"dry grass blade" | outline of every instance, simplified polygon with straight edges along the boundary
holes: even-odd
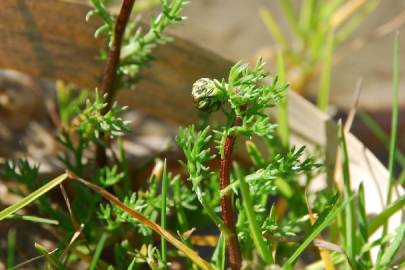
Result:
[[[46,256],[44,255],[40,255],[35,257],[34,257],[18,264],[14,266],[14,269],[17,269],[22,267],[37,260],[42,258]],[[51,255],[57,251],[58,251],[58,248],[57,248],[53,250],[48,253],[48,255]]]
[[[360,98],[361,91],[362,85],[362,79],[359,79],[357,83],[355,91],[353,97],[353,102],[346,120],[344,126],[344,131],[345,133],[349,133],[355,117],[357,110]],[[335,164],[335,172],[334,176],[335,182],[340,191],[342,190],[343,182],[342,173],[341,154],[341,150],[339,147],[337,150]]]
[[[316,247],[326,250],[335,252],[340,253],[345,255],[345,252],[343,248],[335,244],[325,240],[316,239],[312,241],[312,244]],[[295,243],[300,242],[304,240],[304,237],[300,236],[275,236],[268,233],[264,233],[263,236],[267,239],[273,242],[286,242],[288,243],[293,242]]]
[[[70,202],[69,198],[63,184],[58,185],[60,186],[61,192],[67,208],[71,219],[72,224],[76,232],[75,233],[75,234],[80,231],[81,233],[83,224],[79,225],[73,213]],[[91,250],[87,240],[84,235],[79,233],[79,235],[84,242],[87,249],[88,249],[89,253],[91,253]]]
[[[343,61],[347,57],[353,53],[353,51],[359,50],[368,45],[375,40],[380,39],[392,33],[397,30],[405,24],[405,9],[396,16],[385,23],[381,25],[374,30],[362,36],[353,39],[348,45],[343,47],[335,55],[334,60],[334,64],[337,64]]]
[[[362,79],[360,78],[357,82],[355,91],[353,97],[353,103],[351,107],[348,115],[344,125],[344,130],[346,133],[350,132],[351,127],[353,123],[354,117],[355,117],[359,102],[360,98],[361,91],[362,87]]]
[[[72,173],[68,172],[70,178],[76,180],[90,188],[121,209],[137,220],[141,223],[147,226],[158,234],[163,237],[174,246],[181,251],[200,268],[206,270],[216,270],[213,266],[203,259],[193,250],[188,247],[175,237],[171,233],[164,229],[154,222],[148,219],[144,216],[138,212],[132,209],[123,203],[116,197],[107,191],[102,188],[83,179],[78,177]]]
[[[72,245],[76,240],[76,239],[83,234],[80,233],[82,233],[84,226],[84,224],[81,224],[76,230],[68,244],[62,254],[61,258],[66,258],[66,256],[69,250]],[[90,249],[89,250],[90,252]]]
[[[83,230],[84,226],[82,223],[79,228],[73,235],[67,246],[64,251],[62,257],[64,257],[68,251],[71,246],[81,234],[82,230]],[[47,255],[40,255],[33,258],[29,259],[14,266],[14,269],[20,268],[28,264],[33,262],[46,256]],[[47,253],[48,256],[53,254],[54,253],[60,249],[57,248]]]
[[[337,29],[340,26],[357,11],[365,4],[367,3],[367,0],[353,0],[348,2],[338,9],[333,15],[331,20],[330,25],[333,30]]]

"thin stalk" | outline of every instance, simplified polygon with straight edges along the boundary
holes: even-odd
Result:
[[[289,46],[287,41],[281,29],[277,23],[274,19],[274,18],[270,11],[264,7],[260,7],[259,11],[259,15],[260,15],[262,21],[271,34],[274,39],[277,43],[279,45],[280,45],[283,50],[288,50]]]
[[[323,262],[324,262],[325,270],[335,270],[335,268],[329,250],[325,249],[321,247],[318,247],[320,256]],[[308,200],[307,192],[305,192],[305,197],[306,205],[308,210],[309,218],[310,221],[312,226],[315,224],[317,219],[313,212]],[[322,236],[320,234],[317,238],[317,240],[322,241],[324,241]]]
[[[204,197],[202,197],[199,200],[203,208],[209,217],[213,222],[215,224],[216,224],[219,229],[224,236],[228,239],[232,233],[232,231],[225,225],[224,221],[222,221],[220,217],[218,217],[213,208],[209,206]],[[197,187],[198,190],[200,190],[200,187]],[[200,193],[202,192],[200,191],[196,191]]]
[[[250,193],[249,187],[243,175],[239,166],[235,163],[235,170],[238,178],[240,182],[240,189],[242,196],[242,201],[244,209],[246,213],[247,218],[251,235],[252,235],[253,241],[261,257],[266,263],[270,265],[274,263],[271,251],[269,247],[263,238],[262,233],[258,224],[256,220],[256,213],[254,212],[253,203]]]
[[[372,118],[369,114],[363,111],[359,111],[357,114],[360,120],[370,129],[374,136],[376,136],[378,140],[383,143],[386,148],[389,149],[389,144],[390,144],[388,135],[387,135],[383,129],[378,123],[377,121]],[[405,155],[399,150],[401,149],[396,149],[395,157],[396,161],[397,162],[401,165],[402,169],[400,176],[398,178],[398,182],[399,186],[404,184],[405,176]]]
[[[358,190],[357,201],[358,219],[359,233],[359,237],[361,241],[361,246],[364,246],[368,241],[369,237],[367,224],[368,224],[365,205],[364,183],[361,183]],[[370,252],[364,252],[360,257],[365,261],[370,263],[372,266],[372,261]]]
[[[118,138],[119,158],[119,165],[121,169],[121,170],[124,174],[123,183],[126,191],[127,190],[132,190],[132,184],[130,178],[128,174],[129,170],[128,162],[125,151],[124,146],[123,138]]]
[[[365,0],[350,0],[352,1],[348,1],[333,13],[330,21],[330,25],[333,31],[337,29],[349,18],[365,5],[369,1]]]
[[[300,28],[302,29],[303,33],[307,34],[311,29],[315,11],[316,3],[314,0],[305,0],[301,5],[300,24]]]
[[[278,0],[278,2],[284,15],[285,15],[287,23],[289,24],[293,33],[300,37],[302,37],[302,34],[299,27],[298,18],[297,20],[298,16],[295,13],[295,11],[292,4],[290,0]]]
[[[369,224],[367,228],[368,235],[371,235],[377,231],[381,226],[385,224],[388,219],[396,213],[401,210],[405,207],[405,195],[403,195],[394,202],[389,205],[381,212],[369,222]]]
[[[320,15],[321,19],[329,18],[342,4],[343,1],[344,3],[344,0],[333,0],[329,1],[321,6]]]
[[[102,86],[101,84],[100,93],[102,96],[106,93],[106,106],[101,113],[106,114],[111,108],[113,104],[115,95],[115,87],[114,89],[120,58],[121,49],[122,45],[122,41],[125,31],[135,0],[123,0],[123,2],[118,16],[116,22],[115,26],[112,46],[110,47],[106,64],[104,68]],[[96,163],[99,168],[106,166],[107,162],[107,158],[106,149],[101,145],[96,145]]]
[[[389,160],[388,164],[389,176],[389,182],[387,194],[386,205],[387,206],[391,203],[394,186],[395,182],[395,161],[397,141],[398,120],[399,108],[399,100],[398,96],[399,90],[399,32],[395,36],[393,52],[393,74],[392,97],[392,110],[391,129],[389,151]],[[389,219],[387,219],[385,223],[383,228],[382,237],[387,235],[389,224]],[[381,257],[384,253],[385,245],[382,245],[379,253],[377,259],[377,265],[379,266],[380,261]]]
[[[359,118],[367,127],[378,140],[384,144],[387,148],[388,150],[389,146],[389,138],[382,127],[380,125],[371,115],[364,111],[358,111],[357,115]],[[401,155],[397,157],[397,161],[402,164],[405,164],[405,156],[404,156],[400,153]]]
[[[168,182],[167,169],[167,161],[165,158],[163,168],[162,184],[161,209],[161,222],[160,226],[164,229],[166,229],[167,217],[166,209],[167,205]],[[166,240],[162,235],[161,237],[161,253],[163,265],[163,269],[167,269],[167,245]]]
[[[91,263],[89,267],[89,270],[93,270],[96,269],[98,260],[99,260],[101,253],[104,247],[105,243],[107,239],[107,233],[103,233],[100,238],[95,250],[94,255],[92,259]]]
[[[6,219],[19,220],[27,221],[36,223],[52,225],[59,225],[59,223],[57,220],[44,218],[35,216],[27,215],[11,214],[13,215],[9,215]]]
[[[191,260],[199,267],[204,270],[215,270],[215,268],[209,263],[200,257],[195,251],[188,247],[181,241],[166,230],[161,227],[157,224],[140,213],[129,207],[122,202],[116,197],[104,189],[77,176],[72,172],[68,172],[69,178],[77,181],[83,184],[97,193],[128,214],[133,218],[137,220],[141,223],[147,226],[152,230],[162,236],[175,247]]]
[[[225,262],[226,254],[225,243],[223,234],[221,234],[218,240],[217,245],[212,256],[211,260],[218,270],[225,270]]]
[[[319,90],[317,103],[320,110],[325,111],[327,110],[329,103],[330,88],[331,80],[331,75],[333,55],[334,45],[334,34],[330,31],[327,38],[325,52],[320,81],[320,86]]]
[[[231,233],[226,239],[226,243],[228,251],[229,263],[232,270],[239,270],[241,267],[241,255],[239,242],[237,236],[235,222],[235,217],[232,206],[232,199],[231,194],[227,194],[221,197],[221,205],[222,215],[224,222],[225,226],[229,229]],[[232,159],[232,155],[235,138],[234,136],[227,136],[226,139],[223,151],[223,156],[221,156],[220,167],[220,191],[226,187],[230,184],[230,171]],[[233,123],[233,126],[240,126],[242,121],[240,117],[236,116]]]
[[[178,178],[172,181],[175,181],[173,189],[173,193],[176,211],[176,216],[180,226],[181,232],[184,232],[188,230],[189,226],[187,218],[183,208],[181,204],[181,180],[182,179]]]
[[[278,116],[277,120],[278,126],[278,131],[283,147],[287,148],[289,143],[289,138],[288,115],[288,96],[286,95],[280,102],[278,108]],[[282,50],[279,50],[277,56],[277,69],[280,82],[284,84],[286,81],[286,77],[285,64]]]
[[[7,269],[11,270],[14,269],[15,261],[15,257],[16,239],[16,232],[14,228],[10,228],[8,232],[7,245]]]
[[[356,260],[355,260],[357,248],[356,240],[356,228],[355,207],[354,202],[350,201],[347,206],[345,210],[345,214],[344,219],[346,229],[345,233],[345,238],[346,250],[351,261],[353,269],[357,269]],[[341,146],[342,152],[342,166],[344,185],[344,197],[347,201],[348,199],[354,196],[351,188],[351,184],[349,164],[349,156],[346,141],[345,135],[345,131],[341,124],[339,126],[339,138]]]
[[[336,34],[336,38],[337,44],[340,44],[347,40],[362,23],[367,19],[369,14],[374,11],[378,4],[379,4],[379,0],[370,0],[372,1],[368,1],[362,9],[358,11],[354,14],[347,18],[347,22],[338,30]]]
[[[396,151],[397,139],[398,122],[399,108],[399,100],[398,96],[399,90],[399,34],[396,34],[394,43],[393,62],[393,75],[392,98],[392,109],[391,132],[390,137],[389,158],[389,162],[388,166],[389,172],[389,185],[387,197],[387,206],[391,203],[392,198],[392,194],[394,183],[395,178],[394,171]]]
[[[54,255],[52,251],[50,252],[44,247],[37,243],[34,244],[35,249],[44,256],[48,264],[43,268],[48,269],[50,269],[67,270],[67,269],[62,262],[57,259]]]

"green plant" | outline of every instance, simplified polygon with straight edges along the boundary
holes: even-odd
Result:
[[[94,14],[102,18],[103,24],[96,34],[107,33],[109,49],[103,85],[99,92],[74,95],[65,87],[59,88],[60,122],[59,141],[63,149],[58,157],[67,171],[51,180],[40,181],[39,165],[33,165],[25,160],[6,162],[1,171],[1,178],[17,181],[17,186],[12,191],[22,197],[20,201],[0,211],[0,221],[14,219],[59,227],[57,248],[50,250],[38,243],[33,244],[46,269],[71,269],[81,262],[89,269],[167,269],[182,260],[184,269],[224,270],[228,265],[233,269],[265,269],[273,264],[293,270],[299,260],[306,265],[315,254],[309,247],[314,244],[319,250],[322,259],[308,265],[305,269],[328,269],[387,269],[405,264],[396,257],[405,236],[405,225],[400,226],[395,232],[385,231],[379,239],[372,241],[370,237],[380,228],[384,228],[389,218],[405,206],[405,196],[393,201],[378,215],[367,222],[363,184],[356,190],[350,189],[351,183],[349,161],[350,150],[347,146],[345,130],[340,126],[339,130],[344,186],[342,193],[330,186],[316,192],[307,189],[313,180],[323,170],[320,152],[311,152],[304,147],[291,147],[286,126],[279,127],[270,121],[267,110],[280,104],[286,109],[285,91],[287,87],[283,54],[279,53],[278,66],[280,77],[271,77],[264,69],[264,62],[260,59],[251,69],[247,64],[237,63],[231,68],[227,79],[198,79],[190,90],[196,108],[204,112],[207,119],[215,111],[221,111],[225,119],[200,129],[193,125],[179,129],[176,140],[185,157],[179,161],[185,172],[176,175],[170,172],[173,162],[156,159],[154,170],[138,189],[134,188],[129,161],[125,154],[122,137],[129,131],[130,125],[122,114],[126,111],[114,102],[114,94],[121,85],[133,83],[133,76],[151,60],[151,48],[167,40],[161,33],[169,25],[181,21],[180,13],[185,0],[161,1],[162,14],[153,20],[150,30],[142,35],[140,30],[133,36],[138,21],[130,21],[127,29],[119,21],[128,20],[134,1],[125,1],[117,20],[106,8],[104,1],[94,0]],[[194,236],[203,229],[212,231],[215,240],[212,258],[200,257]],[[16,230],[12,229],[8,231],[7,266],[19,268],[31,260],[16,265]],[[396,38],[394,60],[394,108],[393,125],[397,124],[398,56],[398,40]],[[395,132],[393,132],[390,149],[390,191],[393,185],[393,160],[400,155],[395,150]],[[100,152],[93,153],[93,147],[111,152],[111,160],[107,159],[105,164],[99,162]],[[373,262],[370,250],[376,247],[380,249],[378,260]],[[33,207],[26,212],[35,211],[35,217],[19,211],[33,203]],[[56,200],[57,192],[48,193],[59,185],[63,200]],[[288,11],[289,6],[287,1],[282,3]],[[237,144],[245,146],[245,150],[238,148]],[[289,211],[282,210],[286,204]]]
[[[126,190],[121,184],[128,172],[119,170],[123,164],[101,168],[92,177],[92,183],[70,171],[52,180],[29,194],[20,202],[7,208],[0,212],[0,220],[8,218],[25,206],[44,197],[53,188],[69,180],[68,185],[74,187],[77,193],[68,205],[71,221],[65,219],[61,209],[40,209],[39,213],[56,218],[67,236],[59,245],[63,248],[49,251],[37,243],[36,248],[50,266],[62,269],[77,261],[82,250],[87,248],[92,257],[88,262],[90,268],[107,267],[118,269],[135,269],[145,263],[152,269],[161,269],[170,266],[170,259],[185,254],[193,265],[202,269],[226,269],[225,247],[227,247],[230,266],[234,269],[240,269],[242,257],[249,267],[256,269],[275,264],[283,265],[283,269],[292,269],[304,251],[313,243],[319,247],[332,253],[332,265],[362,269],[374,266],[369,254],[371,247],[386,246],[378,265],[383,270],[392,265],[404,234],[403,226],[398,229],[396,234],[387,234],[375,242],[370,242],[369,237],[377,229],[383,226],[388,218],[403,207],[405,201],[402,196],[368,224],[365,220],[364,195],[361,187],[358,194],[345,188],[343,198],[339,194],[333,195],[325,190],[317,194],[313,209],[317,218],[313,225],[309,222],[310,216],[302,206],[306,199],[305,189],[309,182],[297,181],[304,175],[310,180],[320,166],[312,157],[305,157],[304,148],[275,147],[278,143],[275,126],[269,122],[265,110],[271,106],[275,106],[282,95],[286,85],[278,85],[276,76],[268,86],[261,82],[269,75],[263,71],[263,62],[259,60],[252,70],[246,64],[237,63],[231,70],[227,81],[204,79],[196,82],[193,90],[196,107],[209,111],[222,110],[226,117],[224,124],[198,130],[193,126],[179,130],[177,140],[185,155],[185,160],[180,162],[187,172],[191,187],[183,183],[180,176],[172,176],[167,170],[167,162],[159,163],[144,187],[136,192]],[[192,244],[183,234],[178,239],[167,230],[186,232],[193,226],[204,227],[210,223],[216,225],[221,232],[211,264],[197,255]],[[2,175],[17,179],[29,187],[37,176],[37,168],[23,161],[17,166],[9,162]],[[241,139],[246,138],[246,150],[251,162],[249,166],[239,164],[231,155],[236,138]],[[334,224],[344,230],[336,244],[318,238],[321,232]],[[340,137],[345,185],[349,186],[348,152],[346,147],[344,130],[340,128]],[[277,214],[277,206],[268,203],[278,196],[286,200],[290,209],[287,214]],[[104,261],[103,250],[114,250],[114,263]],[[83,235],[85,240],[68,243],[68,239],[76,239],[81,232],[78,223],[86,225]],[[268,153],[259,150],[252,139],[264,142]],[[211,222],[191,224],[193,215],[202,220],[208,217]],[[219,171],[212,165],[212,161],[217,158],[221,159]],[[161,235],[159,250],[152,232]],[[132,240],[135,234],[141,237],[141,246]],[[82,136],[90,145],[95,136]],[[99,194],[111,203],[104,204],[95,194]],[[91,211],[80,209],[83,200]],[[96,130],[106,130],[98,125],[89,125]],[[358,219],[352,215],[354,211],[362,213]],[[87,125],[88,117],[77,118]],[[77,131],[88,130],[76,125]],[[221,217],[216,211],[221,205]],[[110,189],[115,195],[96,184]],[[166,243],[172,244],[176,249],[169,248]],[[89,106],[98,110],[103,106]],[[96,212],[99,219],[93,219]],[[125,121],[118,117],[116,121]],[[13,249],[12,240],[9,249]],[[96,193],[91,193],[86,186]],[[156,223],[160,218],[160,226]]]
[[[180,131],[177,140],[184,152],[187,163],[181,162],[183,166],[189,173],[189,178],[198,197],[204,208],[204,198],[205,194],[203,185],[204,181],[217,182],[218,191],[229,190],[221,193],[221,206],[222,220],[218,222],[218,217],[213,213],[209,214],[213,222],[219,226],[227,246],[230,265],[232,269],[240,269],[242,254],[249,254],[251,246],[247,244],[251,238],[263,261],[272,264],[274,260],[268,242],[262,235],[262,227],[266,219],[265,212],[257,213],[257,209],[266,209],[268,197],[277,190],[274,183],[276,179],[291,180],[300,174],[314,170],[318,165],[310,159],[301,160],[303,148],[297,151],[293,148],[285,154],[274,154],[268,162],[250,141],[250,155],[256,162],[255,167],[251,168],[247,174],[237,166],[236,174],[238,180],[230,181],[231,175],[232,154],[235,140],[239,135],[249,139],[255,137],[260,138],[270,146],[274,141],[275,133],[275,126],[271,124],[265,112],[267,108],[276,105],[287,86],[277,84],[278,78],[274,77],[270,85],[261,84],[268,75],[263,69],[264,64],[260,59],[252,70],[245,64],[239,63],[232,67],[227,81],[223,80],[200,79],[193,86],[192,92],[195,104],[198,109],[208,112],[212,112],[221,109],[227,118],[224,126],[212,129],[208,127],[200,132],[196,132],[194,126]],[[214,171],[209,168],[207,163],[217,157],[221,158],[219,172]],[[238,187],[242,192],[242,197],[235,204],[233,198]],[[210,146],[212,142],[218,153],[212,153]],[[243,241],[242,250],[239,237],[241,233]],[[255,196],[249,196],[250,191],[254,191]],[[246,231],[246,223],[251,230]]]
[[[288,31],[283,31],[270,10],[263,7],[259,11],[260,17],[274,39],[277,43],[277,48],[285,60],[287,69],[287,78],[291,83],[292,89],[300,93],[305,93],[308,84],[319,76],[319,87],[317,104],[320,109],[325,111],[329,104],[330,87],[335,53],[340,46],[346,41],[376,7],[380,0],[367,1],[361,0],[339,0],[333,1],[301,0],[297,10],[290,0],[279,0],[277,2],[284,20],[289,26]],[[286,38],[291,35],[290,39]]]

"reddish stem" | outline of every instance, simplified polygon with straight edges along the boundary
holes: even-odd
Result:
[[[221,201],[222,215],[224,222],[225,226],[231,231],[231,235],[229,237],[226,242],[228,251],[229,261],[230,266],[232,270],[239,270],[241,267],[241,255],[239,241],[238,241],[235,223],[235,217],[232,205],[231,195],[230,194],[222,196]],[[228,136],[225,141],[223,157],[220,163],[220,189],[222,190],[230,184],[230,171],[232,159],[232,155],[235,138],[234,136]],[[233,122],[233,126],[240,126],[242,121],[241,117],[236,117]]]
[[[130,17],[131,13],[135,0],[123,0],[123,2],[118,16],[115,25],[113,43],[109,50],[106,64],[104,68],[102,86],[101,84],[100,93],[102,95],[107,94],[106,101],[106,107],[102,110],[102,114],[107,113],[111,108],[114,101],[115,91],[115,82],[118,68],[120,60],[120,56],[122,41],[128,21]],[[105,147],[100,145],[96,145],[96,164],[98,168],[103,167],[107,165],[107,156]]]

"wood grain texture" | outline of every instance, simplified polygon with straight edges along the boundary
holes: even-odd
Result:
[[[88,6],[70,2],[50,0],[0,0],[0,9],[0,68],[14,69],[31,75],[63,80],[75,83],[81,86],[92,88],[99,86],[103,65],[98,59],[99,51],[106,43],[101,39],[94,39],[94,33],[99,22],[95,17],[86,23],[85,16],[89,10]],[[129,92],[122,91],[118,99],[127,105],[135,107],[139,110],[179,123],[189,123],[197,119],[197,113],[194,109],[188,95],[190,87],[195,80],[201,77],[223,77],[232,63],[221,58],[217,59],[209,52],[193,45],[189,42],[176,37],[175,41],[163,46],[156,48],[154,57],[160,60],[154,62],[139,75],[140,82],[135,91]],[[182,108],[179,110],[180,103]]]
[[[94,39],[93,34],[98,23],[95,18],[85,24],[84,18],[90,7],[76,3],[53,0],[0,0],[0,68],[14,69],[31,75],[64,80],[86,87],[93,88],[99,85],[103,65],[98,60],[99,49],[104,46],[104,40]],[[121,91],[118,98],[120,102],[143,112],[180,125],[184,125],[197,121],[198,114],[191,101],[191,84],[200,77],[221,78],[226,76],[232,62],[223,58],[180,38],[173,37],[174,41],[166,45],[156,48],[154,56],[158,59],[139,75],[140,82],[134,91]],[[288,96],[289,100],[289,125],[295,140],[307,144],[323,146],[326,153],[327,167],[332,168],[336,154],[337,140],[337,125],[307,101],[290,91]],[[366,182],[367,213],[378,213],[384,206],[382,194],[386,194],[388,174],[387,170],[369,150],[353,136],[347,136],[353,182],[353,188],[357,189],[360,180]],[[397,215],[392,225],[398,224],[401,217]]]

